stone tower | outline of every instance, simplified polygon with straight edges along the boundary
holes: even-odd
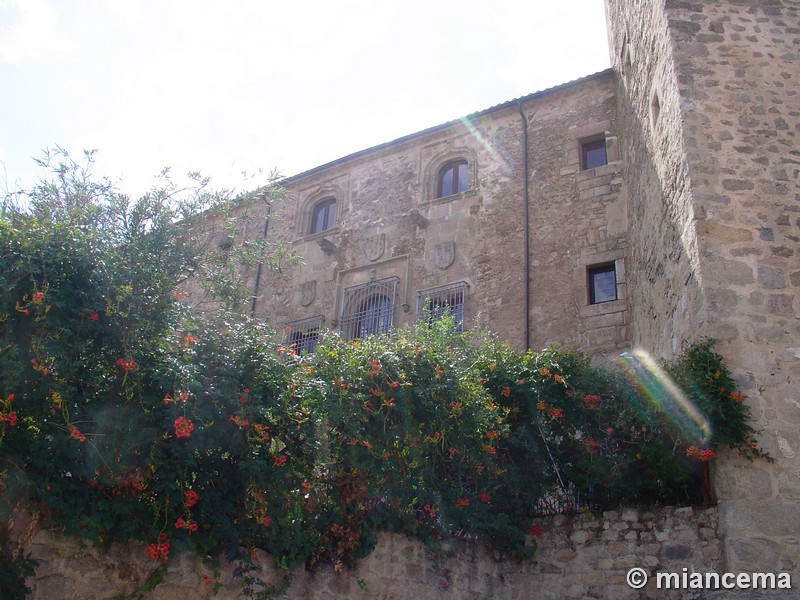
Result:
[[[790,571],[800,576],[800,330],[800,4],[793,0],[606,0],[612,63],[617,73],[617,106],[630,227],[628,269],[632,344],[663,357],[702,337],[713,337],[746,392],[762,445],[776,458],[776,464],[750,463],[730,453],[719,460],[715,478],[727,568],[732,571]]]

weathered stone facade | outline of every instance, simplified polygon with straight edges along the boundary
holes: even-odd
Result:
[[[477,320],[521,348],[527,343],[536,348],[555,343],[595,351],[614,350],[628,345],[627,307],[623,269],[627,235],[627,216],[614,140],[615,120],[614,73],[608,71],[540,93],[341,159],[285,181],[289,194],[268,232],[271,237],[290,240],[305,263],[284,279],[274,277],[261,288],[256,314],[265,314],[278,326],[318,316],[329,329],[341,329],[341,317],[348,312],[346,289],[396,277],[393,301],[393,325],[398,326],[416,322],[418,292],[465,282],[464,317],[468,326]],[[588,306],[586,280],[586,265],[618,262],[618,301]],[[443,166],[456,159],[468,161],[467,190],[439,197],[436,180]],[[609,165],[580,170],[580,139],[596,135],[607,136]],[[327,198],[335,199],[337,214],[332,228],[309,235],[315,204]],[[527,209],[529,228],[525,228],[526,190],[522,180],[528,161]],[[525,237],[530,250],[526,261]]]
[[[798,3],[788,0],[733,0],[724,2],[609,0],[607,6],[611,36],[611,55],[618,73],[617,104],[630,223],[628,270],[632,342],[662,356],[701,336],[713,337],[749,396],[762,444],[778,459],[775,465],[748,464],[730,455],[719,461],[716,482],[728,569],[800,570],[797,532],[800,528],[800,473],[797,454],[800,447],[798,399],[800,309],[798,249],[800,218],[800,19]]]

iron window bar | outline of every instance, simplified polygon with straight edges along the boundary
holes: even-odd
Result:
[[[284,332],[284,343],[289,346],[298,354],[310,354],[314,353],[320,340],[322,327],[324,319],[323,315],[308,318],[287,323]]]
[[[440,319],[446,314],[451,314],[455,322],[458,331],[463,331],[464,308],[468,284],[463,281],[420,291],[417,292],[417,319],[432,322]]]
[[[344,292],[342,316],[340,322],[340,327],[343,338],[349,340],[377,334],[388,334],[392,328],[397,284],[399,280],[398,276],[388,278],[346,288]]]

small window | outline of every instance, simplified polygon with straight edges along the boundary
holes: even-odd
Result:
[[[446,164],[440,169],[437,182],[437,197],[440,198],[466,191],[468,184],[468,163],[465,159],[460,159]]]
[[[333,227],[336,215],[336,198],[326,198],[315,205],[312,211],[309,233],[312,234],[324,231]]]
[[[394,304],[396,287],[398,279],[394,277],[344,289],[344,308],[341,320],[341,329],[344,338],[348,340],[378,334],[386,334],[390,332],[393,324]]]
[[[589,267],[588,270],[589,304],[597,304],[610,301],[617,300],[617,286],[615,264],[611,264]]]
[[[320,340],[323,317],[320,316],[298,321],[291,322],[287,324],[285,332],[285,344],[289,346],[296,354],[313,354]]]
[[[417,292],[417,318],[432,322],[441,318],[446,314],[452,315],[458,331],[463,331],[464,306],[467,287],[466,281],[421,291]]]
[[[604,137],[599,139],[581,142],[581,166],[583,170],[591,169],[597,167],[602,166],[607,164],[606,142]]]

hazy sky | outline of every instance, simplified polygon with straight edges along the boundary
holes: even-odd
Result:
[[[40,171],[31,160],[47,148],[58,144],[77,156],[84,149],[98,149],[97,172],[120,179],[120,188],[133,195],[143,192],[163,166],[171,165],[178,174],[195,169],[211,176],[219,186],[243,185],[240,172],[277,169],[289,176],[343,156],[608,67],[603,0],[205,0],[0,0],[0,187],[27,186]]]

